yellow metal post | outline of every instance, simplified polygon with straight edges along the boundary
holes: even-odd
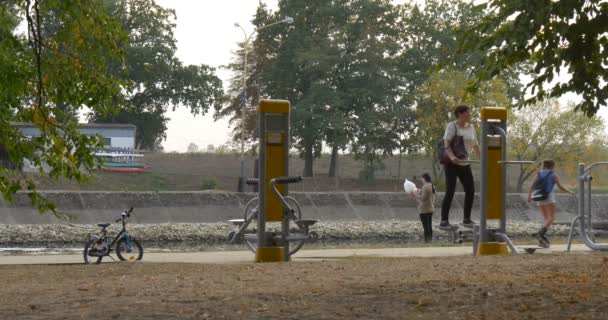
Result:
[[[508,253],[507,245],[503,242],[496,242],[491,235],[487,227],[488,220],[500,220],[500,232],[504,232],[506,222],[505,209],[506,185],[506,173],[505,164],[501,162],[506,161],[506,146],[499,132],[494,132],[502,130],[506,135],[507,109],[498,107],[486,107],[481,109],[480,115],[481,119],[481,167],[482,172],[481,177],[481,208],[479,236],[479,241],[475,255],[487,255],[504,254]]]
[[[258,245],[255,258],[256,262],[269,262],[284,261],[286,255],[284,247],[273,244],[271,233],[265,232],[266,222],[279,222],[283,220],[283,207],[271,190],[270,180],[274,178],[288,175],[289,129],[290,102],[285,100],[260,100],[258,107],[260,158],[259,168],[260,174],[259,185],[258,240]],[[282,195],[287,195],[288,190],[286,185],[281,184],[276,187]]]

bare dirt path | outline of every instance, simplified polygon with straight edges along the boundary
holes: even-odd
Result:
[[[606,319],[608,315],[608,253],[557,253],[548,255],[495,256],[482,257],[388,258],[345,258],[334,261],[324,261],[271,264],[222,264],[153,263],[85,265],[0,265],[0,319],[49,319],[166,319],[170,318],[213,319],[524,319]]]

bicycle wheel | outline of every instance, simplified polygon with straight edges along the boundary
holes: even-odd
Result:
[[[257,222],[257,213],[259,202],[258,197],[253,198],[246,204],[244,212],[244,218],[246,222],[248,218],[252,214],[256,215],[250,222],[248,227],[244,230],[243,236],[244,242],[247,248],[255,254],[257,246],[257,241],[247,240],[247,237],[244,235],[251,235],[257,233],[258,220]]]
[[[117,242],[116,249],[116,253],[118,257],[121,261],[130,261],[132,262],[137,261],[141,261],[143,257],[143,248],[139,241],[133,238],[130,238],[131,242],[131,248],[132,249],[128,250],[126,239],[123,237]]]
[[[251,212],[252,210],[257,209],[259,202],[259,201],[258,197],[254,197],[248,201],[243,212],[243,218],[246,220],[248,216]]]
[[[295,219],[296,217],[298,221],[302,219],[301,207],[295,198],[287,196],[286,198],[288,202],[294,211]],[[290,256],[294,254],[301,249],[305,242],[305,240],[298,240],[296,241],[290,241],[290,247],[289,254]],[[294,217],[290,217],[290,221],[289,226],[290,230],[290,234],[298,233],[303,234],[300,226],[295,223]],[[296,232],[291,232],[294,231]]]
[[[84,263],[87,264],[95,263],[96,264],[100,264],[103,258],[103,256],[90,256],[89,254],[92,252],[96,252],[95,248],[96,242],[96,240],[89,240],[85,245],[83,254],[84,258]]]
[[[285,199],[294,211],[295,218],[300,221],[302,214],[300,205],[295,198],[288,196]],[[252,214],[256,214],[255,211],[257,211],[259,202],[257,197],[250,200],[247,205],[244,212],[245,220]],[[249,225],[250,226],[245,232],[245,234],[256,234],[258,222],[256,215],[251,221]],[[266,230],[280,232],[281,222],[266,222]],[[257,240],[249,240],[245,237],[245,243],[249,250],[255,253],[257,248]],[[300,249],[304,243],[304,240],[301,240],[293,242],[293,248],[290,243],[290,255],[294,253]],[[295,228],[299,230],[299,226],[295,222],[294,217],[290,217],[290,231]]]

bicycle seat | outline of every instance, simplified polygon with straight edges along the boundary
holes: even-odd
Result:
[[[111,224],[112,223],[105,223],[101,224],[98,224],[96,225],[102,228],[105,228]]]

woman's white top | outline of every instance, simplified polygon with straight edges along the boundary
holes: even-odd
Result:
[[[473,147],[478,145],[475,128],[470,122],[467,127],[463,128],[457,125],[457,121],[451,121],[447,126],[444,135],[444,140],[451,141],[456,134],[463,137],[464,142],[467,153],[467,158],[463,160],[469,160],[469,156],[473,150]],[[455,163],[462,166],[469,165],[467,163]]]

